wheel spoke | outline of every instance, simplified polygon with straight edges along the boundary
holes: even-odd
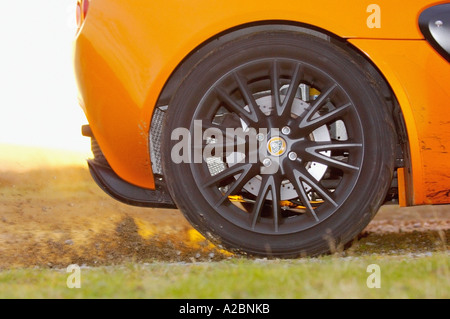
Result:
[[[346,173],[353,173],[357,172],[361,169],[357,166],[352,165],[331,157],[319,153],[312,149],[306,149],[305,151],[309,154],[308,159],[312,162],[316,162],[325,165],[333,167],[342,171]]]
[[[215,87],[215,91],[219,99],[223,102],[234,112],[240,117],[253,123],[257,123],[258,121],[258,117],[255,111],[251,112],[246,111],[244,107],[242,106],[220,87]]]
[[[311,132],[320,127],[326,124],[336,121],[347,113],[352,104],[348,103],[335,109],[314,119],[308,120],[306,116],[303,118],[298,126],[301,131],[306,132]],[[314,113],[310,114],[313,115]]]
[[[279,203],[280,199],[280,185],[278,179],[275,175],[263,175],[262,179],[263,178],[259,192],[254,204],[253,209],[250,215],[251,227],[255,230],[256,225],[260,219],[263,208],[266,202],[267,196],[270,192],[272,199],[272,205],[273,221],[274,231],[278,232],[279,227],[281,220],[281,208]]]
[[[332,86],[328,88],[325,92],[321,93],[316,100],[312,103],[311,108],[308,112],[305,117],[309,121],[312,116],[312,115],[318,111],[322,106],[326,100],[330,97],[336,88],[338,84],[333,84]]]
[[[257,175],[258,171],[255,167],[256,166],[249,163],[238,163],[211,177],[204,183],[205,187],[209,187],[213,185],[218,186],[221,182],[225,182],[227,179],[232,178],[236,175],[240,174],[235,181],[228,185],[229,187],[226,193],[216,202],[215,207],[222,205],[225,200],[228,199],[228,196],[234,195],[243,188],[244,185],[252,178]]]
[[[251,224],[251,228],[255,230],[256,223],[259,221],[264,204],[265,203],[267,194],[269,190],[269,186],[267,182],[267,177],[269,176],[266,176],[266,177],[263,181],[259,190],[258,196],[257,196],[254,204],[253,209],[250,215]]]
[[[323,105],[333,93],[336,88],[337,88],[337,84],[333,84],[332,86],[325,90],[325,92],[321,93],[317,99],[313,101],[306,113],[300,117],[296,121],[296,125],[303,135],[312,132],[315,128],[319,127],[328,122],[341,115],[339,110],[338,114],[334,114],[334,112],[330,112],[316,119],[311,118],[321,109]],[[320,122],[325,122],[320,125],[317,124]],[[346,109],[348,107],[344,107],[342,111]]]
[[[204,187],[209,187],[214,185],[218,186],[222,186],[218,184],[224,183],[227,179],[231,178],[236,175],[240,174],[245,176],[247,174],[251,171],[252,165],[253,164],[247,163],[243,163],[241,162],[229,167],[217,174],[213,176],[208,176],[208,177],[203,183]]]
[[[299,189],[296,191],[301,193],[301,188],[303,188],[303,182],[310,186],[323,200],[329,202],[335,207],[339,206],[333,198],[332,199],[332,194],[326,189],[317,182],[314,177],[310,175],[308,171],[303,167],[293,167],[291,166],[287,173],[290,178],[288,179],[294,179],[294,186]]]
[[[312,206],[304,188],[303,184],[300,179],[300,175],[298,171],[293,170],[288,173],[288,177],[289,181],[293,184],[295,189],[300,197],[301,201],[305,207],[308,213],[319,223],[319,219]]]
[[[347,173],[352,173],[356,172],[360,170],[360,168],[356,166],[348,164],[339,160],[324,155],[319,153],[310,153],[311,156],[310,159],[311,162],[316,162],[324,165],[333,167]]]
[[[305,150],[308,152],[317,152],[331,150],[342,150],[361,149],[363,145],[361,144],[363,143],[353,143],[346,141],[333,141],[329,142],[327,141],[325,142],[311,142],[312,146],[306,146]]]
[[[342,142],[338,141],[326,142],[319,142],[312,141],[308,142],[301,142],[296,145],[294,144],[291,149],[298,154],[301,159],[305,162],[316,162],[324,165],[333,167],[338,169],[346,173],[352,174],[359,171],[361,169],[358,166],[352,165],[327,155],[323,154],[323,152],[337,150],[348,150],[349,152],[362,149],[363,145],[360,143]]]
[[[291,115],[290,114],[291,108],[302,78],[303,73],[302,72],[302,65],[298,62],[295,67],[289,87],[285,97],[282,104],[279,107],[277,104],[277,112],[278,116],[282,116],[282,117]]]
[[[272,97],[273,101],[272,106],[277,110],[281,108],[280,86],[279,79],[279,68],[278,61],[274,60],[271,65],[270,74]]]
[[[280,203],[281,199],[280,192],[280,188],[281,182],[278,180],[277,175],[272,175],[271,180],[271,186],[272,204],[273,224],[275,233],[276,231],[277,233],[282,220],[281,213],[281,208]]]
[[[247,84],[247,79],[246,79],[241,75],[237,72],[234,72],[233,76],[245,101],[250,111],[249,113],[252,115],[252,118],[255,117],[257,122],[258,121],[262,120],[261,119],[262,114],[260,110],[260,108],[255,99]]]

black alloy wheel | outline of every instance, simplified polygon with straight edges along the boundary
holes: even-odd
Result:
[[[391,181],[394,165],[394,126],[389,115],[389,108],[371,76],[364,70],[355,54],[333,43],[310,35],[282,31],[276,32],[259,32],[226,43],[203,58],[185,79],[171,101],[163,130],[164,138],[162,153],[164,160],[164,173],[174,200],[192,225],[208,238],[231,250],[262,256],[290,257],[325,253],[349,242],[369,223],[382,203]],[[187,149],[180,151],[176,132],[179,128],[191,133]],[[185,160],[180,164],[177,156]]]

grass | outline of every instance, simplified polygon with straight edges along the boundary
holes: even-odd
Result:
[[[446,252],[414,256],[376,256],[340,258],[331,256],[309,259],[287,260],[265,260],[231,259],[219,262],[199,263],[129,263],[125,265],[90,268],[81,268],[81,288],[68,289],[66,283],[69,274],[63,269],[13,269],[0,272],[0,298],[139,298],[172,299],[185,298],[192,299],[217,298],[234,299],[251,298],[286,299],[311,298],[450,298],[450,281],[449,256]],[[366,283],[369,275],[366,268],[373,263],[380,266],[381,288],[368,288]]]
[[[152,298],[156,299],[203,298],[274,298],[278,299],[319,298],[450,298],[450,258],[447,241],[450,236],[450,229],[388,232],[370,232],[361,237],[351,248],[339,255],[308,259],[282,260],[249,259],[229,256],[213,249],[188,225],[179,212],[153,209],[146,210],[121,204],[105,195],[92,180],[85,166],[65,167],[43,167],[28,169],[6,170],[0,172],[0,298]],[[91,267],[81,267],[81,289],[69,289],[66,284],[68,275],[64,268],[73,263],[85,264]],[[372,264],[380,265],[381,272],[381,289],[369,289],[366,283],[368,276],[367,267]],[[428,216],[422,221],[445,224],[447,219]],[[388,218],[400,218],[405,213],[391,210],[396,215]],[[439,217],[447,212],[440,208]],[[421,221],[422,215],[418,214],[416,220]]]

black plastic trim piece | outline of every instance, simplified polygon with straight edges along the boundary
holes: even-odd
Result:
[[[92,137],[91,138],[93,137],[93,133],[89,125],[82,125],[82,130],[81,128],[82,136],[88,137]]]
[[[440,4],[427,9],[422,12],[419,18],[419,27],[426,40],[428,41],[433,48],[449,62],[450,62],[450,4]]]
[[[155,190],[150,190],[138,187],[127,182],[120,178],[110,167],[92,160],[88,160],[89,169],[92,176],[95,181],[108,195],[117,200],[129,205],[141,207],[164,208],[170,208],[175,209],[177,208],[169,194],[162,186],[157,185]]]

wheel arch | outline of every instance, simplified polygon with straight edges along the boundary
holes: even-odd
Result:
[[[291,31],[310,34],[328,40],[332,37],[339,37],[315,26],[292,21],[280,20],[270,20],[268,21],[262,21],[247,23],[227,29],[205,40],[199,44],[184,57],[173,70],[166,82],[158,98],[157,106],[167,105],[171,97],[184,78],[189,72],[201,59],[208,52],[218,47],[224,43],[241,36],[255,32],[272,31]]]
[[[375,62],[362,50],[347,40],[329,31],[313,25],[293,21],[279,20],[271,20],[269,21],[261,21],[244,24],[227,29],[206,40],[198,45],[183,58],[174,69],[168,78],[158,98],[156,107],[167,106],[171,98],[185,77],[206,54],[226,42],[253,32],[274,31],[290,31],[309,34],[336,43],[344,50],[352,52],[358,59],[365,71],[369,73],[383,92],[384,98],[392,103],[392,116],[395,123],[395,127],[398,138],[398,150],[396,156],[396,169],[399,169],[399,178],[393,181],[393,187],[398,189],[398,193],[401,206],[409,206],[413,204],[413,199],[410,146],[403,109],[408,107],[402,107],[405,99],[399,98],[403,102],[400,104],[396,94],[402,94],[402,92],[397,92],[400,85],[395,92],[390,83]],[[159,150],[151,150],[151,154],[156,154]],[[153,119],[150,126],[153,130],[154,123]]]

